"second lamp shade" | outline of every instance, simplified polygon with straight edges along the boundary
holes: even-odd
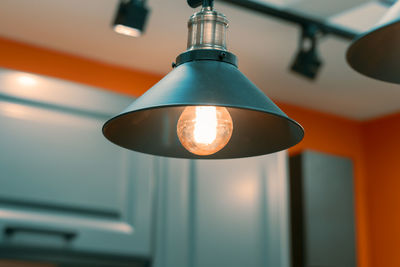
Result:
[[[360,73],[375,79],[400,84],[400,6],[400,2],[397,2],[374,28],[359,37],[352,43],[347,52],[347,61],[351,67]]]

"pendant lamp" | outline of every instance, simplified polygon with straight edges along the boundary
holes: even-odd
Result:
[[[160,156],[195,159],[222,159],[248,157],[266,154],[286,149],[300,142],[304,134],[303,128],[279,109],[270,99],[238,70],[236,56],[226,50],[226,31],[228,24],[226,17],[212,8],[212,1],[196,1],[188,0],[189,5],[194,7],[203,2],[203,9],[191,16],[188,23],[189,33],[187,51],[178,56],[171,72],[118,115],[106,122],[103,128],[103,133],[107,139],[119,146],[136,151]]]
[[[351,45],[347,52],[347,61],[351,67],[360,73],[375,79],[393,83],[400,83],[400,1],[398,1],[385,15],[381,21],[371,30],[357,38]]]

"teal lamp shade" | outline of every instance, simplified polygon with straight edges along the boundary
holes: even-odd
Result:
[[[106,138],[117,145],[132,150],[160,156],[195,159],[223,159],[247,157],[262,155],[286,149],[300,142],[304,135],[303,128],[279,109],[269,98],[240,72],[236,65],[236,58],[232,53],[224,52],[225,57],[212,56],[221,52],[214,50],[199,50],[185,52],[177,60],[178,66],[143,95],[135,101],[120,114],[106,122],[103,128],[103,132]],[[177,123],[184,109],[189,106],[210,106],[225,107],[231,116],[233,124],[233,130],[231,138],[224,148],[214,154],[202,156],[191,153],[182,146],[177,135]]]

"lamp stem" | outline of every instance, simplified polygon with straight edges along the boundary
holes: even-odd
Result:
[[[203,2],[202,7],[205,8],[209,7],[209,8],[213,9],[214,0],[203,0]]]
[[[188,22],[188,39],[187,50],[209,49],[220,50],[227,51],[226,42],[226,33],[228,26],[228,21],[224,15],[212,9],[212,1],[208,0],[204,0],[203,4],[207,1],[207,5],[202,7],[201,11],[197,12],[191,16]]]

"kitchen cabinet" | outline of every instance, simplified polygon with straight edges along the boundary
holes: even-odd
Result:
[[[95,266],[218,267],[222,266],[239,267],[289,267],[289,237],[287,157],[285,152],[265,156],[231,160],[189,160],[155,157],[126,150],[112,144],[102,136],[101,129],[104,122],[130,103],[132,99],[82,85],[9,70],[0,69],[0,258],[27,260],[42,260],[48,262],[60,263],[64,266]]]
[[[163,159],[159,162],[158,189],[157,200],[158,206],[157,217],[154,267],[219,267],[223,266],[236,267],[290,267],[290,252],[289,236],[287,166],[286,151],[270,155],[243,159],[225,160],[195,160]]]
[[[133,99],[86,86],[40,76],[0,69],[0,247],[0,256],[43,258],[57,261],[72,260],[73,256],[85,255],[80,262],[91,262],[90,259],[99,259],[95,265],[92,261],[91,266],[105,266],[107,262],[114,262],[110,266],[126,266],[142,266],[147,263],[151,253],[152,220],[156,158],[122,149],[112,144],[102,136],[101,129],[104,122],[130,103]],[[120,263],[113,261],[112,257],[118,257]]]
[[[356,267],[355,239],[354,206],[353,167],[351,159],[312,151],[306,151],[290,158],[291,202],[293,267],[302,267],[325,266]]]

